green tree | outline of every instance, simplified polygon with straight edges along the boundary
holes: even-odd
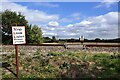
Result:
[[[32,25],[30,24],[31,25],[27,25],[26,28],[26,43],[28,44],[32,41],[30,40],[31,38],[30,39],[31,31],[30,33]]]
[[[52,36],[52,41],[55,42],[56,42],[56,37],[54,36]]]
[[[12,32],[12,26],[17,26],[15,25],[22,26],[28,26],[28,24],[26,23],[28,23],[26,19],[25,20],[25,16],[23,16],[19,11],[18,15],[16,12],[8,11],[10,10],[5,10],[5,11],[0,13],[2,17],[2,25],[1,29],[2,31],[2,43],[5,44],[12,44],[12,34],[11,36]]]
[[[100,38],[96,38],[95,40],[96,42],[100,42],[102,40]]]
[[[44,43],[51,42],[51,38],[47,37],[43,37],[43,39]]]
[[[1,28],[2,24],[2,17],[0,12],[0,44],[2,44],[2,26]]]
[[[39,44],[43,42],[43,40],[41,28],[36,25],[32,26],[32,27],[30,31],[30,43],[35,44]]]
[[[36,25],[33,26],[33,28],[31,24],[29,25],[27,20],[26,20],[24,15],[22,15],[19,11],[18,15],[16,12],[8,11],[10,10],[5,10],[5,11],[0,13],[0,17],[2,17],[2,27],[0,27],[1,31],[0,31],[2,34],[2,43],[5,44],[12,44],[12,26],[17,26],[15,25],[20,26],[25,26],[26,28],[26,40],[27,44],[34,43],[38,43],[38,44],[42,42],[42,33],[41,28],[40,28]]]

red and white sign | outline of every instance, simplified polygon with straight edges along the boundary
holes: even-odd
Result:
[[[25,44],[26,42],[25,28],[25,26],[13,26],[12,28],[12,32],[13,44]]]

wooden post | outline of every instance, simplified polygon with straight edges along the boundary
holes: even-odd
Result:
[[[19,75],[19,70],[18,57],[18,45],[15,45],[16,57],[16,76],[18,79]]]
[[[18,57],[18,45],[16,43],[15,47],[16,55],[16,76],[18,80],[19,74],[19,70]],[[16,25],[17,27],[17,22]]]

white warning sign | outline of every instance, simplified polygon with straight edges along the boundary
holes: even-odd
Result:
[[[12,32],[13,44],[26,44],[26,39],[25,30],[25,26],[13,26],[12,28]]]

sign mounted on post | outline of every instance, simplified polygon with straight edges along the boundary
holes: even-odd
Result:
[[[13,26],[12,28],[12,32],[13,44],[15,44],[16,58],[16,76],[18,79],[19,75],[19,70],[18,57],[18,45],[16,44],[26,44],[26,39],[25,30],[25,26]]]
[[[25,28],[25,26],[13,26],[12,28],[12,32],[13,44],[25,44],[26,42]]]
[[[84,41],[84,36],[80,36],[80,41],[84,42],[82,41]]]

